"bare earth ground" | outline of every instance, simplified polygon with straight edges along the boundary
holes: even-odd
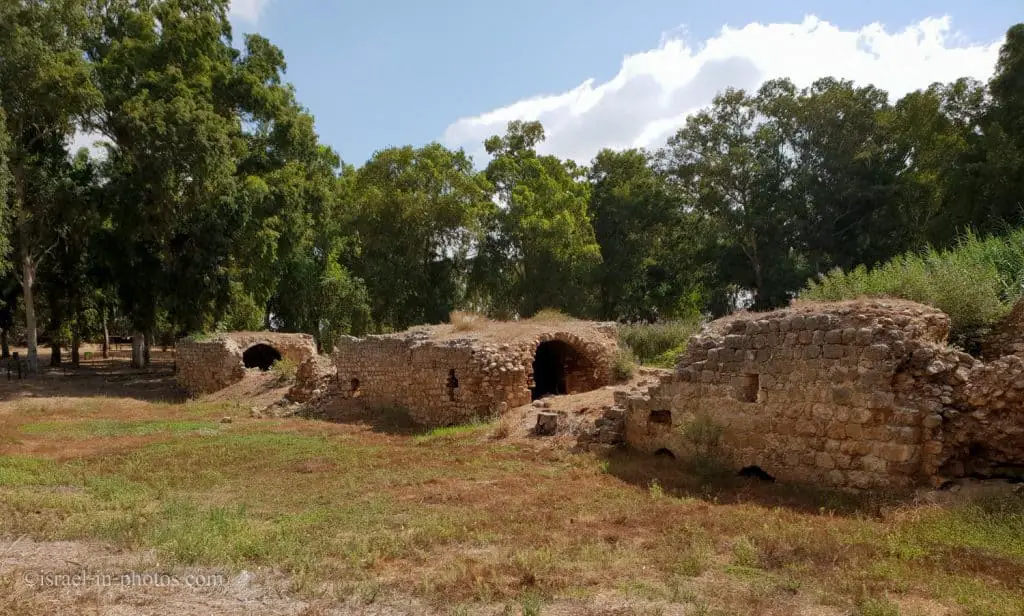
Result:
[[[660,458],[569,452],[570,438],[539,439],[528,434],[537,408],[517,408],[506,420],[426,432],[397,415],[337,408],[333,422],[251,418],[251,409],[270,403],[284,391],[273,375],[252,375],[235,387],[204,400],[185,402],[172,381],[172,355],[158,352],[149,371],[131,371],[122,352],[106,363],[94,355],[78,370],[56,370],[23,382],[0,379],[0,614],[518,614],[685,615],[767,614],[888,616],[892,615],[1024,615],[1024,501],[1011,485],[968,484],[953,492],[861,496],[746,480]],[[591,416],[612,399],[607,389],[550,400],[550,407],[578,418]]]

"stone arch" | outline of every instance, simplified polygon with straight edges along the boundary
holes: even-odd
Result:
[[[563,395],[592,390],[602,385],[596,377],[595,363],[584,350],[584,345],[567,340],[562,336],[553,336],[539,342],[534,351],[532,362],[532,379],[531,398],[536,400],[548,395]]]
[[[282,359],[281,353],[272,346],[262,343],[258,343],[251,346],[244,351],[242,357],[243,364],[245,368],[258,368],[263,371],[268,371],[274,363]]]

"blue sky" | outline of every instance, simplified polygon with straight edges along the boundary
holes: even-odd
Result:
[[[233,0],[235,35],[257,30],[284,50],[299,99],[316,117],[320,136],[350,163],[361,164],[373,151],[391,145],[422,144],[436,139],[479,155],[479,141],[513,118],[540,119],[549,130],[549,150],[586,162],[598,147],[656,146],[676,124],[726,86],[755,87],[768,76],[791,76],[799,83],[824,72],[879,84],[897,94],[966,73],[982,78],[990,74],[998,45],[1010,24],[1024,20],[1024,4],[1018,0],[940,1],[773,2],[759,1],[684,2],[677,0],[475,0],[397,0],[373,2],[329,0]],[[628,70],[623,63],[628,56],[637,58]],[[768,29],[744,28],[757,22]],[[723,25],[734,33],[722,38]]]

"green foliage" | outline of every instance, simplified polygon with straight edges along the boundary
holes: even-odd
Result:
[[[703,225],[700,219],[684,207],[684,202],[673,195],[667,175],[659,170],[653,157],[645,152],[637,150],[618,152],[603,149],[595,159],[589,174],[592,190],[590,205],[596,238],[601,247],[603,261],[600,271],[600,313],[603,318],[618,320],[684,319],[697,317],[704,305],[699,281],[705,268],[697,266]]]
[[[954,248],[946,250],[928,249],[919,253],[908,253],[872,269],[860,266],[846,272],[837,269],[809,283],[800,296],[805,299],[834,301],[862,297],[898,297],[935,306],[950,315],[953,341],[968,344],[1004,315],[1024,291],[1024,229],[1003,237],[982,238],[972,233],[965,235]]]
[[[628,349],[619,348],[616,352],[613,359],[612,371],[612,375],[615,381],[620,382],[629,381],[633,376],[635,369],[636,359],[633,353]]]
[[[690,321],[674,321],[649,324],[643,323],[620,325],[618,329],[619,342],[630,349],[641,364],[663,367],[674,366],[676,357],[683,352],[689,339],[701,327],[698,320]]]
[[[37,321],[59,345],[97,338],[104,330],[162,343],[192,332],[264,328],[313,334],[321,351],[330,351],[340,336],[396,330],[420,323],[440,323],[459,311],[503,318],[592,318],[669,323],[623,328],[622,340],[644,364],[671,366],[700,318],[746,307],[767,308],[786,304],[813,277],[825,275],[803,292],[809,298],[891,293],[935,304],[951,314],[959,341],[967,345],[1022,293],[1021,241],[957,240],[966,228],[984,235],[1024,226],[1024,81],[1024,24],[1010,27],[991,82],[959,80],[910,93],[892,104],[879,88],[826,77],[800,89],[787,80],[771,80],[754,92],[728,89],[684,123],[660,151],[602,150],[589,166],[538,152],[546,135],[538,122],[515,121],[483,144],[490,158],[482,172],[465,152],[438,145],[387,147],[356,169],[321,142],[312,116],[285,80],[285,53],[260,35],[246,35],[236,49],[225,0],[128,2],[13,1],[0,4],[0,281],[0,330],[24,330],[34,361]],[[67,150],[81,131],[104,135],[103,159]],[[149,361],[145,349],[132,360],[138,367]]]
[[[699,414],[678,428],[679,433],[688,445],[691,451],[686,462],[690,469],[702,482],[707,483],[715,481],[730,472],[728,454],[723,447],[722,440],[724,433],[724,427],[716,422],[709,416],[705,414]]]
[[[549,308],[545,308],[538,311],[532,316],[530,318],[531,321],[537,322],[560,323],[574,320],[575,319],[559,309]]]
[[[361,249],[356,271],[367,284],[374,323],[387,329],[403,329],[414,324],[443,322],[452,310],[467,303],[470,258],[481,242],[485,217],[493,215],[495,205],[489,198],[487,181],[474,170],[471,159],[462,151],[452,151],[436,143],[416,149],[409,146],[379,151],[356,172],[352,190],[357,209],[354,222]]]
[[[595,301],[592,282],[602,258],[588,211],[590,191],[582,170],[572,162],[538,154],[535,147],[544,140],[544,129],[538,122],[510,122],[506,135],[490,137],[484,144],[492,158],[485,173],[501,206],[491,211],[484,224],[485,233],[473,275],[475,292],[491,313],[501,316],[530,316],[546,306],[584,316],[592,312]]]
[[[271,367],[271,372],[275,375],[277,383],[281,385],[294,382],[297,373],[298,365],[295,361],[289,358],[283,358],[274,362]]]

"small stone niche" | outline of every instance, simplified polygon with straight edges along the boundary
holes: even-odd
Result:
[[[747,403],[756,403],[758,400],[758,395],[760,387],[760,382],[759,375],[755,373],[740,375],[733,380],[733,395],[736,400]]]
[[[672,414],[670,410],[652,410],[649,415],[649,423],[670,426],[672,423]]]

